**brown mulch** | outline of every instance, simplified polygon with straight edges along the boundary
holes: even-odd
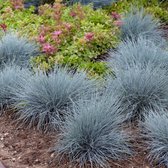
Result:
[[[50,147],[52,147],[55,143],[56,135],[45,135],[36,131],[37,130],[30,129],[32,130],[26,129],[16,128],[15,124],[13,124],[11,119],[6,117],[1,117],[0,120],[0,162],[1,162],[8,168],[56,168],[55,166],[51,166],[54,155],[49,151]]]
[[[65,158],[63,162],[60,163],[58,160],[54,159],[55,158],[55,154],[51,153],[51,152],[50,148],[54,146],[56,142],[57,136],[52,134],[45,135],[35,130],[31,129],[27,129],[19,128],[13,123],[12,124],[12,119],[8,117],[1,117],[0,120],[0,168],[56,168],[74,168],[77,166],[72,166]],[[151,166],[148,162],[146,158],[146,153],[140,148],[139,147],[141,142],[138,139],[133,142],[133,146],[135,146],[135,150],[136,150],[135,156],[126,161],[118,162],[111,162],[111,168],[154,168],[154,166]],[[135,129],[133,134],[137,134],[137,130]],[[4,167],[1,167],[3,163]]]
[[[168,25],[162,25],[161,28],[164,32],[164,36],[168,41]]]

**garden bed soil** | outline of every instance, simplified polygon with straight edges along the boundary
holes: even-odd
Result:
[[[168,25],[162,25],[161,28],[164,32],[166,40],[167,38],[168,40]]]
[[[56,142],[56,135],[45,135],[35,130],[31,129],[16,128],[16,124],[12,123],[12,119],[9,117],[1,117],[0,120],[0,168],[3,168],[1,164],[2,163],[3,164],[5,168],[73,168],[77,167],[72,165],[65,160],[67,159],[64,159],[64,161],[60,163],[59,161],[54,159],[55,155],[50,151],[51,147],[53,147]],[[126,161],[120,162],[111,162],[111,167],[114,168],[154,168],[154,166],[150,166],[146,159],[146,153],[141,151],[138,147],[136,150],[137,154],[132,158]],[[135,143],[134,141],[134,146],[138,146],[137,145],[139,142],[137,140]]]

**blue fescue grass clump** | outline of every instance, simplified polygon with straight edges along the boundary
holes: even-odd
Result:
[[[12,65],[14,66],[5,66],[3,70],[1,71],[0,72],[0,104],[1,112],[3,112],[4,108],[6,108],[12,104],[13,102],[13,98],[14,94],[13,90],[17,90],[21,89],[21,86],[26,83],[25,82],[29,75],[29,71],[25,69],[20,69],[19,67]]]
[[[151,15],[145,13],[143,9],[139,10],[134,10],[129,13],[124,19],[123,17],[123,23],[121,27],[121,37],[123,40],[132,39],[130,40],[135,40],[140,36],[142,36],[146,38],[150,39],[156,43],[161,43],[161,41],[164,41],[163,37],[163,33],[159,28],[160,25],[158,21],[154,19]]]
[[[117,70],[123,69],[127,69],[134,66],[138,66],[141,68],[145,68],[148,66],[153,66],[153,68],[157,67],[161,67],[162,68],[167,69],[168,65],[168,51],[165,50],[151,41],[146,39],[141,36],[141,37],[136,40],[131,40],[123,41],[118,47],[116,51],[117,52],[111,52],[111,56],[109,60],[109,65]]]
[[[134,121],[138,119],[142,119],[143,121],[145,111],[143,110],[146,109],[157,109],[161,107],[165,108],[168,107],[168,81],[166,73],[166,71],[159,69],[161,68],[156,68],[154,69],[149,66],[144,69],[142,69],[138,67],[132,67],[127,70],[123,71],[120,71],[120,72],[115,80],[109,78],[107,86],[108,91],[109,90],[115,90],[117,95],[122,102],[123,115],[124,113],[125,115],[127,120],[130,121]]]
[[[23,87],[23,91],[16,93],[16,97],[14,97],[15,102],[16,100],[15,106],[18,110],[18,118],[22,123],[27,125],[30,127],[35,126],[38,130],[47,131],[58,129],[64,120],[65,116],[71,112],[72,104],[77,101],[80,96],[82,96],[86,99],[88,98],[87,95],[95,90],[95,86],[96,82],[95,80],[88,79],[85,72],[75,73],[68,72],[66,68],[56,68],[55,71],[47,75],[41,72],[38,72],[30,78],[28,83]]]
[[[145,117],[145,122],[141,123],[142,129],[142,134],[146,141],[148,151],[149,151],[148,157],[151,162],[159,164],[159,166],[163,165],[167,167],[168,167],[168,119],[167,112],[162,110],[161,110],[154,112],[150,111],[150,114]]]
[[[0,43],[0,66],[2,67],[6,64],[15,64],[22,67],[26,67],[29,66],[30,60],[31,57],[36,56],[39,54],[39,49],[37,45],[35,43],[28,41],[29,40],[23,37],[19,37],[17,34],[9,32],[10,33],[7,33],[1,38]]]
[[[87,5],[91,3],[93,4],[95,8],[99,8],[110,5],[115,2],[117,1],[115,0],[70,0],[68,3],[72,4],[76,3],[80,3],[84,5]]]
[[[71,162],[81,165],[79,167],[85,167],[88,163],[91,167],[95,166],[100,167],[108,167],[108,161],[112,159],[113,160],[117,160],[124,159],[128,156],[132,154],[129,142],[130,140],[130,136],[121,130],[121,124],[124,120],[120,112],[120,104],[118,99],[111,97],[107,96],[103,96],[99,98],[93,96],[89,102],[80,101],[74,106],[73,110],[74,116],[67,117],[67,119],[62,131],[61,137],[59,143],[55,148],[55,150],[61,157],[67,156]]]

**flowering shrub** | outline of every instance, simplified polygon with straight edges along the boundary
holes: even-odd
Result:
[[[75,68],[80,67],[78,68],[86,69],[93,75],[97,74],[99,75],[105,73],[107,68],[105,62],[100,62],[96,61],[110,49],[114,47],[118,44],[119,26],[115,24],[116,19],[109,15],[104,9],[93,10],[91,6],[84,6],[77,4],[68,7],[63,4],[59,1],[56,1],[53,5],[47,4],[43,5],[39,7],[39,14],[34,14],[34,8],[32,7],[28,9],[12,8],[17,5],[13,3],[14,0],[6,1],[5,0],[5,4],[1,6],[0,14],[0,19],[2,20],[2,24],[6,25],[8,29],[14,29],[18,30],[22,34],[27,34],[31,39],[35,40],[39,43],[41,50],[41,55],[38,57],[32,60],[33,65],[41,68],[45,70],[49,70],[57,63],[64,65],[66,64]]]

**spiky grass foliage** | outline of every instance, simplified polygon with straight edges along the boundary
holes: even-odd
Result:
[[[150,110],[150,114],[145,117],[145,122],[143,123],[141,123],[142,129],[142,134],[146,141],[146,143],[148,146],[147,148],[149,152],[148,156],[149,160],[153,163],[157,163],[160,165],[158,166],[165,165],[167,168],[168,166],[168,119],[167,112],[162,110],[159,110],[158,113],[151,111]],[[159,114],[160,113],[162,114]]]
[[[115,90],[119,99],[122,99],[122,104],[123,114],[125,114],[128,121],[134,121],[138,119],[139,119],[143,120],[145,112],[144,109],[157,109],[161,107],[165,108],[168,107],[168,81],[167,76],[165,71],[160,69],[161,68],[156,68],[154,69],[149,66],[145,68],[147,69],[142,69],[138,67],[133,67],[121,72],[117,74],[117,78],[114,80],[110,78],[108,80],[107,89],[110,90]]]
[[[121,38],[124,40],[131,39],[135,40],[140,36],[142,36],[146,38],[150,39],[155,42],[159,44],[162,40],[163,42],[163,33],[159,28],[160,25],[158,21],[154,19],[151,15],[145,13],[143,9],[139,10],[136,10],[138,11],[133,10],[124,18],[123,19],[123,23],[121,27]]]
[[[0,66],[3,67],[5,63],[6,64],[15,64],[22,67],[25,67],[29,65],[30,58],[37,55],[39,52],[38,46],[34,43],[27,40],[26,38],[20,37],[16,34],[12,33],[8,32],[10,33],[6,33],[2,38],[0,42]]]
[[[111,4],[117,1],[115,0],[70,0],[69,2],[70,4],[79,3],[86,5],[87,5],[91,3],[93,3],[94,7],[96,8],[100,8]]]
[[[56,145],[55,150],[62,157],[67,156],[71,162],[81,165],[79,167],[85,167],[86,165],[90,165],[90,167],[108,167],[108,161],[112,159],[113,160],[119,160],[124,158],[132,154],[129,142],[130,140],[129,134],[127,134],[121,130],[121,124],[123,121],[122,115],[120,115],[120,107],[118,99],[111,97],[107,96],[103,96],[99,99],[96,99],[96,96],[93,96],[89,102],[79,101],[77,105],[73,109],[74,116],[67,117],[66,123],[63,128],[63,132],[60,139],[59,143]]]
[[[118,47],[117,51],[115,52],[111,52],[109,62],[110,67],[114,68],[117,70],[115,71],[122,69],[128,69],[129,67],[138,66],[142,68],[144,68],[148,66],[153,66],[153,68],[157,67],[161,67],[162,68],[167,69],[168,65],[168,51],[165,50],[155,44],[151,41],[146,39],[141,36],[141,37],[136,40],[131,40],[123,41]]]
[[[88,79],[86,73],[82,72],[73,74],[65,69],[63,68],[57,68],[55,71],[47,75],[41,72],[37,72],[34,76],[32,76],[27,84],[23,87],[23,91],[17,93],[15,99],[16,103],[15,105],[18,110],[18,118],[22,123],[27,125],[30,127],[35,126],[38,130],[47,131],[53,130],[59,128],[63,121],[65,116],[70,113],[73,102],[77,101],[78,97],[82,96],[87,99],[87,96],[84,96],[84,94],[87,95],[95,90],[95,86],[96,82],[95,80]]]
[[[13,98],[14,94],[13,90],[17,90],[21,89],[21,87],[25,82],[26,80],[29,76],[29,71],[25,69],[20,69],[19,67],[12,65],[14,66],[5,66],[5,68],[1,71],[0,72],[0,103],[1,113],[3,112],[4,108],[6,108],[13,103]]]

